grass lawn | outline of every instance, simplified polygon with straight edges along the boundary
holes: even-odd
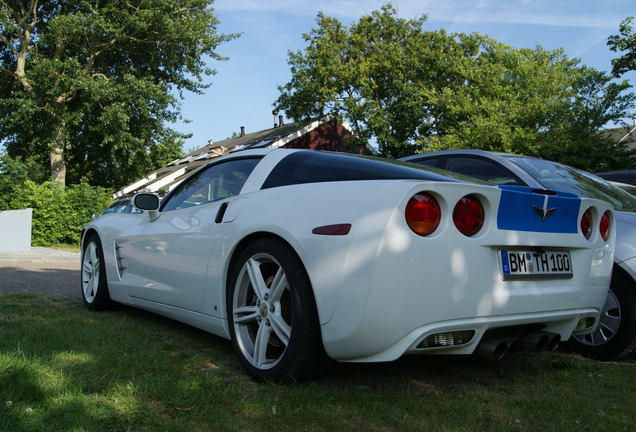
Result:
[[[242,371],[228,341],[153,314],[124,307],[105,313],[92,313],[74,302],[23,295],[0,295],[0,431],[131,431],[454,431],[636,431],[636,360],[604,364],[563,352],[536,354],[522,353],[497,363],[470,357],[432,356],[409,357],[389,364],[338,364],[322,380],[297,384],[256,384]]]

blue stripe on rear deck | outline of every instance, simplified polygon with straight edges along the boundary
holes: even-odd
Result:
[[[575,194],[560,192],[556,195],[548,195],[533,193],[533,189],[525,186],[500,186],[502,193],[497,216],[497,225],[499,229],[553,233],[578,233],[580,199]],[[543,219],[535,210],[535,206],[540,209],[554,209],[553,213]],[[548,197],[547,205],[543,204],[546,196]]]

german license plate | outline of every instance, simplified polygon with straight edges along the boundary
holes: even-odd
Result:
[[[523,279],[546,278],[572,278],[572,265],[569,252],[565,251],[533,250],[535,251],[523,250],[500,250],[500,256],[502,273],[504,279],[511,279],[518,278]]]

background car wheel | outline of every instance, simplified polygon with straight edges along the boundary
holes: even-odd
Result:
[[[228,287],[227,308],[229,317],[231,338],[242,364],[249,374],[259,381],[269,379],[277,381],[302,380],[316,377],[320,372],[325,356],[321,339],[315,302],[309,279],[302,263],[293,250],[281,240],[265,237],[256,241],[248,246],[235,262]]]
[[[82,295],[85,306],[93,310],[102,310],[106,309],[112,305],[107,284],[103,255],[102,245],[97,235],[92,235],[85,241],[82,255],[81,278],[81,283]]]
[[[603,360],[617,360],[628,356],[636,346],[636,295],[634,283],[619,269],[615,268],[613,274],[609,293],[601,314],[599,325],[593,333],[587,335],[575,336],[572,340],[572,347],[574,351],[586,356]]]

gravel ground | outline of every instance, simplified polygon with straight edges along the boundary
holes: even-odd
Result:
[[[65,298],[81,303],[80,284],[80,254],[52,249],[33,247],[30,252],[10,253],[0,253],[0,293],[32,293],[43,294],[50,297]]]

